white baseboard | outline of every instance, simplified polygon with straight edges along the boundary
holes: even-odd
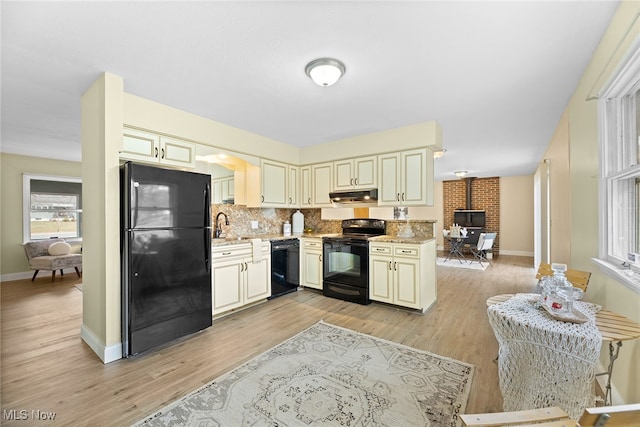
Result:
[[[32,277],[33,275],[33,271],[24,271],[26,272],[11,273],[0,276],[0,282],[5,282],[19,280],[27,279]]]
[[[33,278],[34,270],[27,271],[14,273],[5,274],[0,276],[0,282],[6,282],[18,280],[28,279]],[[38,274],[36,278],[37,279],[41,277],[45,276],[51,279],[51,270],[41,270]],[[69,269],[65,269],[65,273],[69,274],[73,273],[74,277],[77,273],[71,268]]]
[[[106,347],[91,330],[83,324],[81,327],[81,337],[85,342],[98,356],[105,364],[118,360],[122,358],[122,344],[119,343]]]
[[[525,251],[514,251],[499,249],[499,255],[524,256],[522,257],[533,257],[534,253],[533,252]]]

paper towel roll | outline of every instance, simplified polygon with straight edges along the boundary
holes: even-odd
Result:
[[[292,216],[292,232],[295,233],[303,233],[304,227],[304,214],[301,213],[298,209]]]

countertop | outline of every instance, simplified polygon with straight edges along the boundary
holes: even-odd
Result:
[[[369,239],[370,242],[385,243],[397,243],[420,244],[435,240],[435,237],[416,236],[412,237],[405,237],[386,235],[382,236],[374,237]]]
[[[294,233],[290,235],[276,234],[235,237],[212,239],[212,246],[221,246],[243,244],[251,243],[251,239],[258,238],[264,241],[274,241],[298,238],[311,238],[334,237],[340,236],[342,234],[330,233]],[[368,240],[372,242],[397,243],[420,244],[436,239],[432,237],[417,236],[413,237],[405,237],[386,235],[373,237]]]

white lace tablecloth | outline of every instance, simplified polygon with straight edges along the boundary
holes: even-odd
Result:
[[[553,319],[539,304],[540,294],[517,294],[509,300],[488,307],[488,317],[499,344],[499,381],[504,403],[503,410],[510,411],[540,408],[550,406],[559,406],[573,418],[577,420],[585,408],[595,405],[593,383],[602,340],[601,335],[595,325],[595,314],[597,307],[588,303],[576,302],[574,307],[583,313],[589,320],[581,324],[565,322]]]

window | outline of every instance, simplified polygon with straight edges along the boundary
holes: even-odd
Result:
[[[79,178],[74,178],[32,175],[24,174],[23,179],[23,207],[24,223],[23,232],[25,241],[46,239],[59,237],[68,240],[79,240],[82,236],[82,185]]]
[[[630,254],[640,253],[640,40],[634,44],[626,58],[599,99],[599,113],[601,156],[600,168],[601,178],[601,192],[603,199],[600,212],[601,226],[600,258],[604,261],[617,265],[630,262]],[[640,289],[640,263],[636,262],[633,268],[636,274],[629,271],[623,279],[636,289]]]

